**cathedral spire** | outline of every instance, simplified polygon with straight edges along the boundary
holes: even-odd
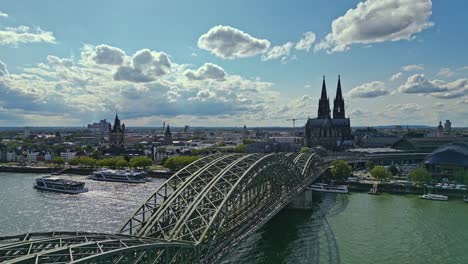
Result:
[[[323,76],[322,88],[321,93],[321,99],[319,100],[327,100],[328,98],[327,99],[326,85],[325,80],[325,76]]]
[[[345,117],[345,111],[344,100],[342,94],[341,84],[340,75],[338,75],[338,81],[336,95],[334,101],[333,114],[333,118],[336,119],[344,119]]]
[[[321,93],[321,97],[319,101],[318,116],[319,119],[329,119],[330,117],[330,107],[329,100],[327,96],[325,78],[325,76],[323,76],[322,88]]]

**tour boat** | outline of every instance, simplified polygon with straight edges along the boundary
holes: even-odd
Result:
[[[433,200],[442,201],[446,201],[448,200],[448,196],[441,195],[437,194],[433,194],[427,193],[429,194],[425,194],[421,196],[419,196],[423,199]]]
[[[77,194],[87,192],[89,188],[85,188],[85,183],[76,181],[62,179],[60,178],[53,178],[49,176],[44,176],[46,177],[37,178],[34,184],[34,188],[41,190],[64,193],[69,194]]]
[[[375,195],[381,195],[381,192],[378,191],[378,187],[377,183],[374,183],[373,187],[369,190],[368,194]]]
[[[463,201],[468,203],[468,196],[464,196]]]
[[[88,178],[98,181],[120,182],[133,183],[144,183],[148,181],[149,180],[145,179],[146,175],[144,172],[139,172],[119,170],[113,170],[108,169],[104,170],[94,171],[90,177]]]
[[[310,185],[307,189],[320,192],[337,193],[341,193],[345,194],[348,193],[348,189],[347,186],[343,185],[339,186],[334,186],[321,183],[317,183],[317,184]]]

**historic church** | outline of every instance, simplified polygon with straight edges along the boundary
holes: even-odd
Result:
[[[329,150],[335,151],[345,149],[352,146],[353,140],[351,133],[350,119],[345,117],[345,105],[342,93],[340,77],[338,75],[338,81],[335,99],[334,98],[333,113],[333,118],[331,115],[330,104],[326,89],[325,76],[323,80],[321,93],[321,97],[319,101],[318,112],[317,118],[313,119],[309,118],[305,126],[305,132],[304,145],[308,147],[321,146]]]

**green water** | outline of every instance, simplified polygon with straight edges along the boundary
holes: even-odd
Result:
[[[459,198],[444,202],[423,200],[413,195],[388,195],[374,196],[363,193],[354,193],[347,195],[314,195],[315,207],[310,211],[298,211],[284,210],[265,226],[235,249],[225,258],[224,263],[256,263],[263,264],[286,263],[325,263],[362,264],[371,263],[398,264],[402,263],[429,264],[468,264],[468,203],[463,203]],[[116,232],[131,214],[163,181],[156,179],[152,182],[139,185],[90,181],[83,176],[74,176],[73,179],[84,180],[91,191],[77,196],[39,191],[32,188],[35,174],[0,173],[0,236],[37,231],[65,230],[69,231]]]
[[[459,199],[443,202],[423,200],[414,195],[388,195],[374,196],[363,193],[354,193],[347,195],[337,195],[331,194],[315,195],[316,205],[313,212],[307,212],[284,210],[239,249],[226,258],[225,263],[335,263],[354,264],[379,263],[452,264],[468,264],[468,204]]]

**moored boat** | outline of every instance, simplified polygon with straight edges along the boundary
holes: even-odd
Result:
[[[148,181],[146,178],[146,173],[142,172],[129,171],[121,170],[114,170],[106,169],[104,170],[94,171],[90,177],[88,178],[98,181],[120,182],[133,183],[144,183]]]
[[[69,180],[58,178],[53,178],[49,176],[44,176],[46,177],[37,178],[34,184],[34,188],[47,191],[64,193],[69,194],[77,194],[87,192],[88,188],[85,187],[85,183],[83,182]]]
[[[429,200],[446,201],[448,200],[448,196],[436,194],[427,193],[429,194],[425,194],[421,196],[420,197],[420,198]]]
[[[467,203],[468,203],[468,196],[464,196],[463,201]]]
[[[335,186],[321,183],[317,183],[317,184],[310,185],[307,189],[319,192],[337,193],[341,193],[345,194],[348,193],[348,189],[347,186],[343,185],[339,186]]]

